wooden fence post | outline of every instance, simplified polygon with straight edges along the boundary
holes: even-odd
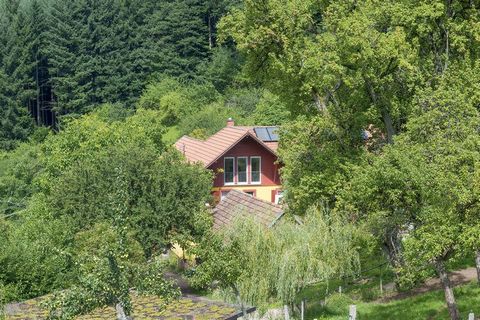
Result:
[[[302,300],[301,303],[301,320],[304,320],[304,316],[305,304],[305,300]]]
[[[356,316],[357,314],[356,309],[356,305],[350,305],[349,308],[349,320],[356,320]]]
[[[383,295],[383,281],[381,277],[380,279],[380,293],[382,297]]]
[[[290,317],[288,305],[284,305],[284,319],[286,320],[290,320]]]

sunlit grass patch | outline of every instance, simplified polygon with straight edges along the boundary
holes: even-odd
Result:
[[[307,319],[327,319],[331,320],[344,319],[348,316],[348,311],[349,305],[353,303],[357,305],[358,319],[378,320],[391,319],[402,320],[433,319],[438,320],[449,319],[448,311],[444,299],[444,291],[438,290],[387,303],[373,302],[355,302],[343,294],[344,298],[335,298],[330,301],[327,300],[325,306],[321,306],[320,303],[310,304],[307,311]],[[475,315],[480,314],[480,287],[475,283],[465,285],[454,288],[458,306],[462,319],[466,319],[469,313],[474,311]]]

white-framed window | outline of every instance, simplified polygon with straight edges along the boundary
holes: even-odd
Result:
[[[253,184],[260,184],[261,182],[261,157],[257,156],[254,156],[250,157],[250,182]]]
[[[246,184],[248,181],[248,157],[237,157],[237,183],[240,184]]]
[[[224,184],[227,185],[231,184],[230,185],[235,183],[234,179],[235,175],[235,161],[233,157],[225,157],[224,160]]]
[[[245,193],[253,197],[255,197],[256,191],[254,190],[244,190]]]

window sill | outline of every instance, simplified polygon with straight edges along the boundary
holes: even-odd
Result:
[[[261,185],[261,182],[249,183],[245,183],[241,182],[243,183],[224,183],[224,186],[244,186]]]

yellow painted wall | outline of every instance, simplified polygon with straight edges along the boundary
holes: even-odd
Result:
[[[233,190],[233,189],[238,190],[244,191],[245,190],[256,190],[256,198],[257,198],[270,202],[272,201],[272,190],[276,190],[281,188],[281,186],[270,186],[250,185],[246,185],[244,186],[236,186],[220,187],[212,188],[212,191]]]
[[[195,257],[195,255],[191,254],[188,253],[188,251],[183,249],[178,243],[174,243],[172,246],[171,250],[178,258],[183,259],[185,258],[187,261],[192,262],[194,261]],[[190,243],[190,244],[192,247],[196,245],[194,243]]]

